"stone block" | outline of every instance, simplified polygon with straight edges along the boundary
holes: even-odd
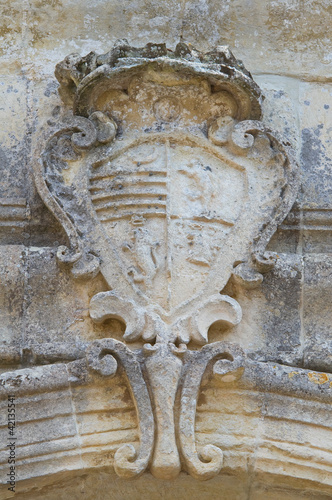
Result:
[[[331,331],[332,313],[331,301],[332,291],[332,259],[330,255],[326,254],[318,254],[314,255],[306,255],[304,261],[303,305],[304,359],[304,365],[309,368],[324,371],[331,371],[332,367],[332,335]]]
[[[301,204],[303,208],[331,209],[332,158],[331,118],[332,100],[332,91],[330,85],[321,83],[300,83],[300,124],[302,137],[301,158],[302,183]]]
[[[1,348],[6,350],[9,346],[18,347],[22,342],[25,322],[24,317],[25,312],[24,297],[24,293],[26,277],[26,252],[23,246],[14,245],[10,246],[0,246],[0,271],[1,275],[0,288],[0,313],[1,317],[0,330],[0,342]]]

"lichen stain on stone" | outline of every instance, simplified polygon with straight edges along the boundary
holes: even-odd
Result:
[[[301,162],[303,167],[304,177],[306,184],[306,197],[315,200],[321,200],[324,195],[326,199],[330,199],[329,187],[329,183],[331,180],[331,158],[326,153],[326,148],[320,138],[321,134],[321,128],[304,128],[302,132],[302,139]]]
[[[318,385],[321,385],[326,383],[330,380],[328,375],[324,373],[310,372],[308,374],[309,381]],[[331,388],[331,384],[330,382],[330,386]]]
[[[63,4],[60,0],[40,0],[35,3],[31,18],[32,23],[31,24],[30,29],[32,36],[32,43],[33,45],[37,42],[42,40],[50,36],[50,29],[54,30],[54,24],[58,28],[62,26],[61,21],[61,13],[64,9]],[[54,16],[57,16],[57,21],[54,20]],[[52,16],[54,22],[50,23]]]
[[[130,405],[132,404],[132,397],[128,388],[126,387],[124,392],[121,398],[122,401],[127,404]]]
[[[321,142],[318,138],[320,134],[320,129],[312,130],[305,127],[302,132],[302,140],[303,144],[302,155],[302,159],[308,163],[308,166],[312,166],[312,163],[317,164],[321,158],[323,144]]]
[[[288,374],[289,379],[292,379],[294,376],[299,374],[299,372],[297,371],[293,371]]]
[[[329,2],[323,2],[319,0],[308,2],[292,2],[292,7],[290,4],[282,2],[271,2],[268,8],[268,16],[267,25],[271,33],[273,33],[279,42],[288,45],[290,41],[308,45],[312,44],[321,43],[321,39],[326,39],[326,35],[329,31],[329,23],[332,13],[332,4]]]
[[[62,2],[58,0],[40,0],[35,3],[35,7],[38,9],[42,7],[49,6],[53,7],[57,7],[57,6],[62,8],[63,6]]]
[[[9,34],[12,33],[18,33],[21,31],[21,27],[20,23],[15,24],[14,20],[19,18],[20,11],[11,7],[7,6],[6,8],[2,9],[2,14],[1,16],[2,20],[2,24],[0,27],[0,37],[4,37]]]
[[[206,404],[207,403],[207,399],[205,394],[202,392],[201,392],[198,399],[197,406],[201,406]]]

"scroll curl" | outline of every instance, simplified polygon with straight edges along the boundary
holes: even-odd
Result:
[[[283,162],[285,177],[287,181],[283,187],[280,197],[281,201],[270,221],[261,228],[257,237],[255,238],[252,252],[253,256],[253,264],[254,268],[263,273],[273,268],[276,261],[276,256],[271,252],[266,252],[265,249],[278,226],[286,217],[293,205],[298,188],[299,182],[299,169],[298,169],[294,151],[289,142],[285,140],[277,133],[264,125],[262,122],[254,120],[246,120],[236,124],[230,136],[230,140],[233,146],[240,155],[241,150],[245,153],[254,143],[255,139],[259,133],[264,134],[270,142],[271,147],[278,151],[279,156]]]
[[[152,455],[154,438],[154,418],[150,398],[146,384],[143,377],[140,365],[134,352],[127,348],[122,342],[111,339],[96,340],[91,344],[87,351],[87,358],[90,368],[105,376],[114,376],[119,362],[122,366],[128,378],[130,388],[136,409],[139,424],[140,444],[139,450],[137,452],[133,445],[127,443],[123,445],[116,451],[114,459],[114,465],[115,471],[120,477],[127,478],[135,477],[144,472],[148,465]]]
[[[212,344],[204,346],[200,351],[192,354],[192,359],[187,369],[182,389],[181,398],[181,405],[179,421],[179,440],[182,453],[188,471],[194,478],[202,480],[207,480],[213,477],[219,473],[223,464],[223,453],[221,449],[211,444],[206,446],[198,453],[195,442],[195,419],[198,395],[202,379],[209,363],[215,361],[214,375],[223,377],[225,382],[230,381],[234,378],[229,375],[234,372],[238,375],[244,365],[244,354],[241,348],[233,344],[225,342],[217,342]]]
[[[95,112],[88,119],[80,116],[72,116],[68,117],[58,124],[52,135],[48,138],[46,146],[42,153],[36,155],[38,159],[33,166],[35,182],[38,192],[47,207],[53,214],[65,231],[69,242],[68,246],[62,245],[58,248],[57,258],[60,262],[71,266],[74,277],[79,278],[94,277],[99,271],[99,259],[90,253],[83,245],[76,226],[69,214],[73,212],[81,213],[82,209],[80,201],[76,199],[75,190],[65,182],[63,176],[65,171],[68,171],[69,163],[78,160],[84,153],[98,143],[105,144],[113,140],[116,133],[116,126],[114,122],[101,112]]]

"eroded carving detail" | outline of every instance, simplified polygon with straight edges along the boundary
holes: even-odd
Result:
[[[231,382],[240,377],[244,370],[244,354],[241,348],[232,344],[221,342],[217,342],[203,347],[201,351],[192,353],[188,368],[185,376],[181,393],[181,408],[179,420],[179,438],[182,451],[188,471],[192,476],[198,479],[205,480],[210,478],[219,473],[222,467],[223,459],[223,454],[219,447],[212,445],[207,445],[197,453],[195,442],[195,422],[196,408],[199,390],[203,376],[209,362],[214,363],[213,370],[214,374],[221,378],[226,382]]]
[[[171,479],[177,476],[181,469],[179,453],[177,448],[174,415],[174,404],[182,369],[182,363],[181,358],[184,353],[185,349],[176,349],[174,344],[157,343],[156,345],[145,344],[144,349],[146,358],[145,363],[154,406],[156,425],[156,437],[153,460],[151,466],[151,471],[155,477],[163,479]],[[163,431],[167,428],[167,432]]]
[[[141,369],[134,353],[130,350],[121,342],[110,339],[105,339],[100,341],[96,341],[87,349],[87,359],[91,368],[102,375],[110,377],[114,376],[117,370],[117,360],[119,360],[128,378],[134,402],[135,402],[140,431],[140,448],[137,452],[133,445],[127,444],[123,445],[116,451],[114,459],[114,467],[117,474],[122,477],[129,478],[141,474],[146,468],[152,455],[154,435],[154,422],[152,409],[149,396],[146,385],[143,378]]]
[[[242,374],[244,354],[238,346],[217,342],[190,353],[188,347],[208,344],[209,327],[219,321],[227,329],[239,324],[242,316],[240,303],[222,292],[231,277],[240,285],[251,288],[260,284],[264,273],[274,266],[276,255],[265,252],[267,243],[292,206],[297,188],[296,168],[291,147],[261,123],[261,93],[251,76],[225,46],[204,55],[181,42],[172,53],[162,44],[133,49],[126,41],[121,41],[106,55],[68,56],[56,69],[61,95],[73,107],[73,115],[54,130],[34,170],[37,188],[44,202],[61,223],[70,243],[58,251],[58,260],[67,263],[76,277],[90,277],[101,271],[110,290],[96,294],[90,302],[90,317],[99,324],[112,317],[121,320],[125,325],[124,342],[141,342],[141,349],[131,351],[124,343],[110,339],[95,342],[87,351],[88,365],[105,377],[114,375],[119,360],[129,379],[140,425],[140,449],[136,452],[131,446],[120,447],[115,456],[115,470],[124,478],[139,474],[148,467],[157,478],[172,479],[178,474],[183,464],[192,476],[208,480],[222,468],[222,451],[212,444],[201,450],[196,450],[195,437],[196,401],[203,376],[213,362],[213,373],[224,382],[233,381]],[[180,392],[179,416],[174,410]]]

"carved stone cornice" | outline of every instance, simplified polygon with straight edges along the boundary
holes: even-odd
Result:
[[[57,259],[69,268],[75,278],[88,278],[102,272],[110,291],[97,293],[90,301],[90,317],[99,324],[111,318],[121,320],[126,327],[122,342],[109,338],[96,341],[87,350],[89,368],[105,377],[112,377],[120,364],[126,374],[139,419],[140,445],[138,449],[128,444],[119,447],[114,459],[115,469],[122,478],[138,475],[148,468],[157,478],[172,479],[184,468],[197,479],[209,479],[221,470],[223,458],[221,449],[211,444],[197,450],[195,439],[195,416],[198,392],[202,381],[209,369],[224,382],[237,380],[244,371],[245,355],[239,346],[223,342],[209,344],[208,333],[211,325],[218,322],[227,330],[242,320],[241,304],[223,291],[230,279],[250,289],[260,284],[264,273],[272,268],[278,256],[265,251],[266,245],[293,205],[298,181],[293,153],[289,143],[281,139],[261,122],[261,92],[241,63],[223,46],[205,55],[182,43],[172,52],[162,45],[149,44],[141,49],[132,48],[124,41],[105,55],[69,56],[55,69],[62,96],[73,112],[61,122],[51,124],[52,131],[34,166],[35,181],[39,194],[66,231],[69,245],[58,248]]]

